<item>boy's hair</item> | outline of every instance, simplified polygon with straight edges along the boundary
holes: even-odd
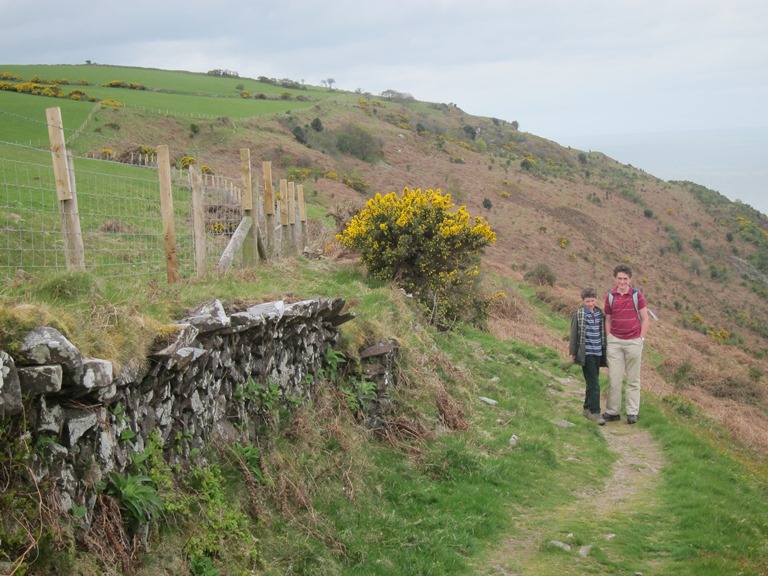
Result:
[[[597,296],[596,290],[593,288],[584,288],[581,292],[581,298],[582,300],[588,298],[596,298]]]
[[[616,277],[618,273],[622,272],[627,274],[631,279],[632,275],[632,270],[630,266],[626,264],[618,264],[614,269],[613,273],[614,277]]]

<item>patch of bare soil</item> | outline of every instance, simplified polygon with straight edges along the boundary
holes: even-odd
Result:
[[[601,533],[599,528],[616,515],[626,518],[649,511],[657,505],[657,485],[664,462],[663,455],[659,446],[641,425],[629,425],[624,420],[608,423],[600,429],[610,449],[616,456],[610,475],[603,485],[578,493],[575,499],[564,506],[533,517],[522,514],[516,521],[516,530],[477,567],[476,574],[488,576],[516,576],[550,574],[579,574],[598,569],[589,558],[591,546],[597,544],[605,548],[613,537],[610,533]],[[572,379],[558,379],[563,388],[554,404],[569,407],[569,412],[575,412],[583,395],[583,382]],[[596,534],[596,542],[578,543],[560,535],[567,532],[569,524],[577,523],[582,527],[586,521],[589,525],[586,531]],[[567,557],[565,568],[562,555],[545,554],[545,550],[553,545],[567,549],[572,558]],[[548,559],[558,562],[558,566],[547,566]],[[570,460],[579,461],[575,455]]]

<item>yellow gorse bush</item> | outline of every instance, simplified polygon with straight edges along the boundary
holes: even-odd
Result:
[[[395,191],[385,195],[379,194],[367,201],[365,207],[352,218],[337,239],[344,246],[356,250],[372,275],[383,280],[394,280],[408,291],[416,294],[423,303],[431,308],[432,319],[439,324],[454,320],[468,311],[478,312],[484,306],[478,300],[474,283],[478,274],[479,257],[483,248],[495,242],[497,236],[482,217],[472,218],[464,205],[455,209],[450,196],[438,190],[411,189],[406,186],[400,196]]]

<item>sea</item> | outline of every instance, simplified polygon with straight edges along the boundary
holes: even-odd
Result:
[[[624,164],[629,164],[663,180],[688,180],[716,191],[733,201],[739,201],[749,205],[764,214],[768,215],[768,127],[734,129],[720,128],[701,130],[615,134],[596,134],[563,137],[558,143],[586,151],[599,151]]]

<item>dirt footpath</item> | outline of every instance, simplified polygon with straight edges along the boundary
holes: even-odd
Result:
[[[661,448],[641,425],[628,425],[624,418],[618,422],[610,422],[600,428],[610,449],[617,457],[610,474],[603,485],[594,490],[578,494],[576,499],[565,506],[548,512],[537,518],[521,516],[515,523],[517,529],[478,567],[476,574],[486,576],[530,576],[599,573],[599,566],[588,558],[592,543],[576,545],[564,538],[560,541],[553,539],[554,528],[586,523],[597,530],[613,514],[633,515],[652,509],[657,503],[656,491],[660,471],[664,463]],[[572,413],[580,409],[583,398],[583,382],[572,379],[557,379],[563,388],[553,399],[555,406],[566,408]],[[571,561],[568,555],[546,553],[549,546],[561,547],[574,556]],[[612,534],[600,532],[601,545],[613,538]],[[557,565],[549,565],[553,560]]]

